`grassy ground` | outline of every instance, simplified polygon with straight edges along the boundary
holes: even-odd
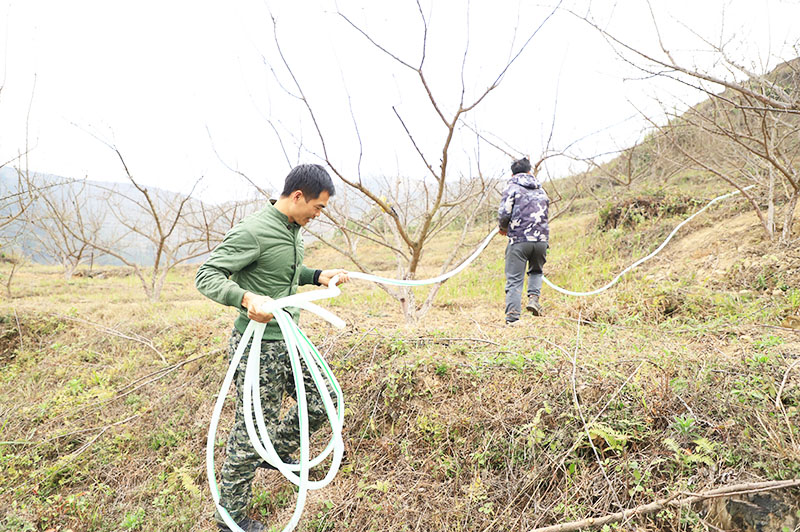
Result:
[[[346,395],[345,463],[333,484],[311,495],[301,530],[519,530],[619,511],[682,491],[697,491],[745,481],[800,477],[800,366],[800,331],[780,326],[788,316],[800,314],[800,258],[795,250],[775,248],[760,241],[755,219],[740,203],[730,202],[695,220],[659,255],[603,294],[582,300],[544,289],[545,318],[524,317],[524,327],[503,326],[503,241],[498,237],[474,265],[444,285],[431,312],[416,324],[405,324],[398,305],[381,289],[359,281],[348,284],[338,299],[323,303],[349,322],[346,331],[335,331],[313,317],[304,317],[303,327],[330,361]],[[177,271],[168,278],[161,303],[148,303],[135,278],[117,270],[102,278],[76,278],[66,283],[55,269],[29,266],[18,273],[0,316],[0,531],[213,530],[212,507],[204,470],[205,437],[213,403],[227,366],[225,348],[234,313],[205,299],[192,288],[193,270]],[[681,217],[661,217],[603,233],[589,208],[554,221],[546,274],[555,283],[575,291],[597,287],[661,242]],[[294,507],[293,489],[275,472],[258,472],[252,514],[268,523],[285,523]],[[638,518],[611,530],[712,530],[699,506]],[[330,249],[314,248],[307,253],[308,265],[344,264]],[[425,258],[429,274],[447,249],[444,241],[433,246]],[[230,400],[223,414],[223,430],[233,418]],[[224,451],[224,431],[219,436],[218,463]],[[798,491],[781,495],[797,501]]]

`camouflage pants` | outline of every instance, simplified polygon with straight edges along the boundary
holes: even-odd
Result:
[[[259,388],[264,417],[272,443],[277,453],[284,461],[299,448],[299,433],[296,404],[281,420],[278,419],[284,392],[297,399],[290,362],[285,343],[281,340],[275,341],[263,340],[261,345],[260,372]],[[237,367],[234,379],[236,386],[236,408],[235,421],[228,438],[226,455],[222,468],[220,487],[220,505],[227,509],[233,519],[237,522],[246,516],[246,511],[251,498],[251,486],[257,467],[262,461],[250,442],[244,420],[242,395],[249,348],[249,343]],[[309,429],[312,433],[327,421],[323,403],[310,375],[303,362],[303,371],[309,419]],[[229,361],[233,356],[243,334],[234,329],[229,340]],[[326,378],[326,383],[335,405],[336,399]],[[218,511],[215,516],[219,523],[224,523]]]

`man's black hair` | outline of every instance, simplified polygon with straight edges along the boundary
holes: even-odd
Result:
[[[530,172],[532,167],[530,162],[526,156],[524,158],[517,160],[512,163],[511,168],[512,174],[526,173]]]
[[[316,164],[301,164],[292,169],[285,179],[284,189],[280,197],[287,197],[297,190],[300,190],[307,201],[313,200],[319,197],[322,192],[326,191],[331,197],[335,195],[335,189],[331,178],[327,171],[320,165]]]

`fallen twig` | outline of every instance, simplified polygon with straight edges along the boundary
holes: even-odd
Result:
[[[371,332],[375,330],[375,327],[373,327],[370,329],[362,335],[360,339],[351,347],[346,354],[342,356],[343,359],[347,359],[363,341]]]
[[[792,480],[773,481],[741,484],[724,487],[692,495],[683,499],[673,500],[681,493],[675,494],[669,498],[656,501],[634,508],[597,518],[588,518],[581,520],[532,529],[528,532],[560,532],[575,531],[583,528],[596,527],[630,518],[636,516],[645,515],[657,512],[669,506],[676,507],[684,506],[707,499],[788,488],[800,486],[800,479],[790,479]]]
[[[57,317],[71,321],[88,324],[98,329],[111,335],[141,343],[155,352],[160,358],[165,365],[167,362],[163,354],[148,340],[139,335],[129,336],[117,330],[80,318],[76,318],[60,314],[56,314]]]
[[[502,345],[497,342],[485,339],[477,338],[443,337],[445,338],[437,337],[432,337],[422,337],[434,343],[454,341],[461,341],[476,342],[485,343],[497,346]]]
[[[781,406],[781,399],[782,393],[788,379],[788,377],[791,371],[796,365],[800,364],[800,359],[797,359],[789,366],[784,374],[781,384],[778,391],[776,395],[775,402],[776,407]]]
[[[100,437],[110,428],[119,425],[123,424],[135,418],[139,417],[142,413],[137,413],[127,418],[117,422],[109,424],[101,428],[100,432],[94,436],[94,437],[68,456],[67,460],[71,460],[78,457],[81,454],[93,443]],[[86,431],[91,430],[96,430],[94,429],[86,429]]]
[[[800,329],[771,325],[763,324],[755,324],[760,327],[773,329],[782,331],[795,333],[800,335]]]
[[[16,309],[15,307],[14,309],[14,313],[17,327],[19,336],[20,350],[20,351],[24,351],[23,337],[21,329],[20,323]]]

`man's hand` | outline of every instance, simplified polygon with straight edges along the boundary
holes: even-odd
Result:
[[[271,313],[260,311],[261,306],[274,300],[270,297],[257,295],[246,291],[242,299],[241,305],[248,310],[248,318],[257,322],[264,323],[268,323],[275,316]]]
[[[505,236],[507,235],[507,229],[500,228],[498,232],[499,232],[500,235]]]
[[[339,275],[339,279],[337,284],[341,284],[349,281],[349,277],[347,271],[343,269],[333,269],[329,270],[324,270],[321,272],[318,280],[321,285],[328,286],[330,281],[334,276]]]

